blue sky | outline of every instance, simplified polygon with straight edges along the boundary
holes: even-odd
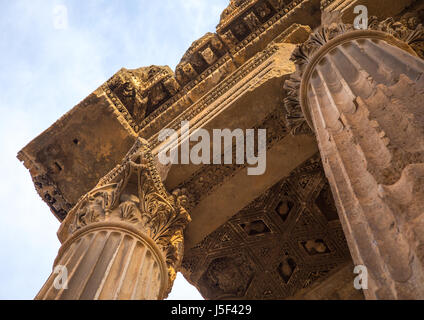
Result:
[[[15,157],[21,148],[94,90],[122,67],[135,68],[151,65],[169,65],[173,70],[191,43],[209,31],[214,31],[222,11],[228,4],[229,0],[69,0],[17,0],[11,1],[1,0],[0,21],[0,166],[2,170],[0,188],[0,299],[33,299],[49,275],[59,246],[56,234],[59,224],[34,189],[29,173]],[[169,299],[201,299],[200,294],[179,275]],[[67,23],[63,24],[58,18],[58,7],[67,9]]]

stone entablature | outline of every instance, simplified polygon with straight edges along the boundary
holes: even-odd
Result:
[[[83,172],[80,167],[82,163],[66,165],[72,159],[65,154],[81,153],[81,157],[87,159],[82,161],[89,163],[89,159],[102,158],[103,161],[98,171],[93,171],[80,177],[81,184],[93,186],[100,173],[105,174],[112,164],[118,162],[117,158],[107,159],[112,148],[117,148],[112,156],[124,155],[137,136],[147,137],[155,154],[159,143],[157,135],[160,130],[165,127],[178,130],[182,120],[192,121],[198,119],[191,127],[201,126],[205,124],[205,119],[211,119],[220,109],[228,107],[237,96],[231,97],[211,108],[215,101],[232,94],[236,90],[240,90],[240,83],[252,81],[251,90],[269,78],[281,76],[277,70],[281,70],[282,74],[289,74],[294,70],[291,61],[287,66],[286,62],[295,46],[275,43],[257,54],[221,82],[195,103],[190,102],[189,94],[182,96],[180,92],[172,99],[180,97],[172,106],[139,129],[134,119],[147,111],[147,101],[156,99],[149,92],[143,102],[142,96],[146,94],[146,89],[156,87],[168,90],[164,84],[169,82],[173,79],[169,69],[156,67],[142,68],[135,70],[121,70],[100,88],[59,120],[50,128],[39,139],[22,150],[19,155],[29,169],[36,168],[31,171],[40,195],[50,206],[58,218],[62,219],[81,194],[87,191],[73,185],[70,191],[76,195],[70,197],[68,191],[58,184],[57,176],[67,174],[71,177],[75,171]],[[278,38],[279,42],[287,40],[301,42],[308,36],[310,28],[294,25]],[[96,135],[91,130],[95,125],[99,131],[111,131],[103,134],[101,144],[114,143],[103,150],[99,149],[99,141],[95,144],[91,138]],[[83,124],[80,119],[87,112],[97,112],[99,118],[102,113],[108,114],[107,118],[93,119],[93,125]],[[121,139],[125,142],[117,145],[112,141]],[[57,165],[65,169],[55,172]],[[264,79],[258,81],[253,80],[259,76]],[[64,147],[63,140],[70,139]],[[44,163],[49,157],[51,164]],[[255,121],[252,126],[261,124]],[[78,132],[72,131],[78,126]],[[46,138],[55,135],[54,139]],[[68,170],[74,166],[73,172]],[[108,121],[114,121],[113,126]],[[109,129],[117,127],[115,131]],[[72,140],[79,140],[75,144]],[[113,133],[114,137],[108,137]],[[56,143],[62,144],[56,147]],[[75,193],[79,189],[80,194]]]
[[[153,148],[157,142],[153,136],[178,116],[188,117],[187,112],[194,115],[213,101],[217,99],[256,67],[276,52],[276,47],[265,48],[276,37],[292,43],[301,43],[310,31],[292,23],[300,23],[318,25],[320,12],[317,1],[293,1],[279,13],[274,10],[275,15],[266,20],[250,36],[239,43],[235,51],[229,52],[225,45],[221,47],[219,35],[209,34],[194,43],[181,62],[189,61],[201,51],[209,61],[215,60],[187,83],[180,79],[178,68],[176,77],[168,67],[158,67],[154,66],[131,70],[122,69],[96,91],[71,110],[31,143],[20,151],[18,157],[31,172],[37,191],[58,219],[62,220],[80,196],[89,190],[99,178],[112,168],[133,144],[137,136],[148,139]],[[81,180],[81,187],[68,185],[71,179]],[[110,131],[114,133],[113,137],[105,131]],[[95,134],[93,128],[102,133]],[[88,120],[85,113],[90,113]],[[204,95],[211,91],[209,97]],[[266,1],[255,1],[259,4]],[[244,66],[245,61],[252,59]],[[79,157],[78,162],[72,160]],[[263,50],[262,54],[256,53]]]
[[[315,132],[326,171],[355,264],[368,266],[370,288],[364,292],[368,299],[422,299],[424,295],[422,284],[424,280],[421,230],[422,210],[422,191],[423,133],[422,112],[424,64],[410,45],[424,40],[424,27],[419,23],[414,30],[390,19],[380,22],[371,18],[369,30],[356,30],[351,26],[336,21],[320,28],[292,55],[298,69],[289,83],[293,99],[286,100],[286,107],[298,114],[300,109],[308,124]],[[294,103],[296,95],[299,103]]]
[[[154,136],[163,127],[169,127],[171,121],[179,117],[192,117],[224,94],[247,73],[251,72],[250,66],[261,62],[275,52],[275,47],[270,42],[275,41],[293,43],[302,43],[310,31],[304,24],[313,28],[319,25],[320,14],[319,1],[269,1],[233,1],[218,28],[216,34],[209,33],[194,43],[184,56],[175,74],[167,67],[158,67],[154,66],[132,70],[122,69],[102,86],[59,120],[19,153],[19,157],[31,172],[37,190],[60,221],[76,201],[78,197],[90,189],[69,188],[64,181],[78,175],[76,171],[85,173],[80,177],[84,185],[93,186],[98,179],[114,166],[130,147],[138,135],[148,140],[153,148],[157,142]],[[80,124],[80,120],[86,112],[106,113],[109,118],[93,119],[93,123],[105,129],[112,128],[124,142],[117,146],[114,138],[103,133],[102,141],[95,144],[87,141],[94,133],[88,128],[81,128],[80,137],[71,129]],[[230,48],[225,42],[224,31],[244,25],[248,33],[234,42],[234,47]],[[96,164],[97,171],[82,168],[81,164],[89,166],[90,160],[97,157],[103,159],[102,164]],[[261,21],[257,26],[248,28],[247,17],[253,14]],[[53,137],[60,134],[71,139],[65,145],[61,144]],[[186,65],[188,69],[197,69],[190,79],[182,70]],[[80,162],[70,163],[71,154],[79,152]],[[195,68],[190,64],[194,61],[202,61],[201,65]],[[264,8],[269,8],[270,14],[261,14]],[[110,149],[115,149],[116,157],[110,155]],[[67,178],[58,178],[58,172]],[[73,142],[79,149],[72,147]],[[89,150],[96,150],[95,155]],[[105,145],[102,151],[100,144]]]

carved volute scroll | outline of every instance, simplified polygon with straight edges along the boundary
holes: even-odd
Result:
[[[191,218],[184,208],[188,199],[183,190],[175,190],[172,195],[168,194],[163,185],[148,145],[145,140],[138,138],[135,144],[125,157],[122,163],[101,179],[95,188],[82,197],[70,212],[58,231],[59,238],[63,244],[55,264],[67,266],[69,275],[69,289],[55,292],[49,279],[36,298],[43,299],[77,299],[81,298],[98,299],[161,299],[166,297],[170,291],[181,263],[183,251],[183,230]],[[93,270],[87,274],[88,279],[79,279],[79,269]],[[73,261],[74,256],[78,257],[78,262]],[[119,263],[120,267],[115,269],[114,266]]]
[[[424,128],[422,102],[424,98],[424,63],[412,49],[412,45],[424,39],[424,28],[418,24],[414,30],[390,19],[380,22],[370,18],[370,30],[354,30],[353,26],[334,23],[321,28],[294,52],[292,59],[296,62],[297,71],[285,85],[290,95],[285,104],[293,134],[307,124],[314,130],[317,137],[325,171],[331,186],[338,210],[355,264],[367,266],[369,274],[369,290],[363,290],[368,299],[424,299],[424,261],[423,214]]]

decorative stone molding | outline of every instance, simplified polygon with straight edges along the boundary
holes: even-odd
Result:
[[[18,156],[30,170],[37,190],[41,197],[49,206],[56,217],[62,221],[80,196],[92,188],[95,184],[126,152],[136,136],[147,138],[153,150],[158,140],[156,135],[163,127],[179,126],[180,120],[176,124],[172,121],[177,118],[186,120],[190,116],[194,116],[234,88],[239,82],[248,77],[250,72],[276,51],[270,48],[277,42],[296,44],[303,41],[309,31],[305,32],[306,24],[314,28],[319,22],[318,0],[289,1],[275,0],[257,0],[251,2],[252,6],[244,7],[224,29],[217,28],[216,34],[209,34],[194,42],[185,55],[176,75],[167,67],[153,66],[132,70],[123,69],[44,132],[25,147]],[[253,14],[259,19],[260,23],[252,30],[245,26],[247,33],[239,39],[233,33],[233,28],[245,24],[244,17]],[[177,80],[184,65],[191,65],[198,75],[193,78]],[[79,134],[83,137],[74,145],[67,137]],[[52,167],[55,171],[55,161],[64,170],[51,174],[47,171]],[[59,153],[53,154],[48,151],[52,148],[58,148]],[[118,134],[110,134],[111,123]],[[198,69],[193,65],[197,60],[202,62]],[[93,161],[100,161],[104,157],[101,164],[92,165]],[[111,158],[106,153],[115,148]],[[76,186],[71,184],[72,179],[78,181]],[[101,139],[105,143],[96,143],[97,139]],[[80,177],[88,170],[90,174]],[[125,143],[115,142],[124,139]],[[88,121],[81,121],[87,116]],[[267,56],[260,54],[263,50]]]
[[[237,58],[236,55],[258,41],[261,38],[268,38],[264,36],[275,31],[275,30],[288,23],[286,28],[275,33],[275,37],[279,36],[286,29],[290,29],[294,23],[289,22],[298,14],[304,17],[304,11],[310,12],[314,8],[313,3],[309,0],[295,0],[291,1],[275,0],[257,0],[247,1],[233,1],[222,16],[221,22],[217,27],[216,34],[208,33],[200,39],[195,41],[186,52],[177,67],[175,72],[177,80],[182,87],[180,92],[161,105],[142,121],[139,128],[147,128],[159,125],[158,122],[163,121],[159,116],[163,113],[169,113],[171,117],[180,109],[187,109],[191,104],[198,103],[203,99],[203,95],[192,94],[200,88],[207,88],[204,93],[210,94],[209,90],[214,89],[214,96],[221,91],[214,87],[226,87],[233,82],[233,73],[236,67],[247,62],[252,55],[242,58]],[[260,18],[261,23],[253,30],[249,29],[245,24],[244,17],[252,13]],[[215,62],[211,64],[206,62],[202,53],[208,47],[215,55]],[[246,29],[245,34],[241,37],[237,35],[236,29]],[[302,21],[294,21],[295,23],[306,24]],[[219,76],[220,81],[212,80]],[[198,64],[197,70],[193,65]],[[189,101],[185,101],[188,96]]]
[[[311,9],[317,1],[301,0],[257,0],[249,1],[232,1],[221,17],[221,21],[217,28],[217,33],[223,39],[233,55],[243,50],[265,33],[273,29],[274,26],[291,17],[296,12],[300,12]],[[303,21],[296,21],[296,23],[306,23]]]
[[[215,33],[208,33],[199,39],[195,41],[186,52],[177,66],[175,72],[177,81],[183,86],[194,80],[207,69],[211,67],[229,51],[221,40]]]
[[[56,297],[49,280],[38,296],[40,299],[61,298],[75,299],[85,297],[92,299],[102,297],[101,292],[105,281],[113,286],[113,281],[109,280],[112,271],[123,281],[144,281],[140,286],[155,286],[155,290],[133,287],[130,295],[121,293],[120,289],[113,290],[112,296],[106,294],[104,298],[159,299],[165,298],[170,291],[181,263],[183,252],[183,230],[191,218],[184,207],[187,203],[187,196],[184,190],[177,189],[170,196],[164,188],[149,147],[145,140],[139,138],[121,163],[108,174],[72,208],[58,231],[59,239],[63,244],[55,264],[62,264],[71,269],[69,274],[77,274],[81,268],[101,269],[100,274],[87,274],[88,280],[70,276],[70,291],[60,291]],[[104,247],[95,262],[86,262],[89,266],[83,263],[66,263],[68,255],[81,255],[80,259],[91,261],[91,256],[98,246]],[[122,264],[137,270],[126,273],[126,268],[111,271],[107,265],[111,266],[120,259]],[[142,254],[144,261],[150,256],[150,268],[133,260]],[[90,286],[82,286],[81,281],[91,282],[92,276],[104,280]],[[85,250],[79,249],[75,242],[87,242]],[[156,271],[147,277],[139,273]],[[111,243],[115,243],[114,250],[110,249]],[[121,239],[114,242],[114,236]],[[131,286],[125,283],[121,286]],[[130,252],[125,248],[132,248]],[[120,242],[119,247],[115,242]]]
[[[218,26],[218,28],[223,27],[233,20],[234,18],[248,8],[248,7],[253,5],[258,0],[230,0],[230,4],[228,6],[222,13],[220,18],[220,22]]]
[[[201,200],[209,195],[226,181],[232,178],[240,170],[246,167],[246,164],[236,164],[236,157],[235,150],[233,150],[233,157],[232,164],[214,165],[208,165],[197,171],[188,179],[178,186],[178,188],[188,190],[189,198],[189,208],[196,206]],[[268,149],[272,148],[277,142],[282,140],[288,134],[287,129],[284,124],[284,116],[281,109],[271,112],[261,123],[256,125],[253,129],[267,129],[267,141],[266,145]]]
[[[65,136],[74,135],[79,135],[81,131],[79,127],[73,128],[66,122],[85,112],[93,112],[89,109],[100,109],[96,104],[100,96],[107,106],[107,115],[111,114],[113,118],[117,118],[130,136],[153,137],[148,141],[153,150],[158,144],[157,134],[164,126],[179,129],[182,120],[193,119],[221,97],[227,94],[236,88],[244,81],[248,81],[261,73],[267,72],[260,77],[261,81],[273,76],[275,72],[288,67],[294,70],[294,65],[283,55],[286,50],[291,50],[296,47],[290,43],[285,43],[287,38],[303,41],[309,33],[309,29],[295,24],[279,37],[278,42],[271,45],[256,55],[196,102],[192,103],[188,97],[185,87],[140,122],[136,122],[132,105],[142,110],[143,93],[150,92],[155,87],[174,79],[167,68],[151,67],[138,70],[121,70],[93,94],[80,103],[77,110],[71,112],[63,117],[48,130],[51,136],[58,137],[57,133],[66,128]],[[48,151],[61,150],[66,143],[66,139],[62,138],[57,142],[46,139],[51,145],[39,147],[41,138],[30,143],[34,150],[26,148],[19,153],[18,157],[30,171],[36,188],[41,197],[49,206],[59,221],[63,221],[70,209],[75,205],[78,198],[71,199],[62,186],[67,183],[45,172],[50,166],[54,170],[58,155]],[[113,165],[118,162],[128,149],[124,147],[120,157],[112,160],[107,158],[113,164],[93,181],[89,187],[93,187],[101,176],[108,172]],[[77,163],[65,168],[66,172],[71,168],[76,172],[82,172],[86,163]],[[93,138],[93,147],[84,142],[77,146],[98,152],[99,144],[94,144]],[[230,62],[230,55],[223,55],[211,68],[225,60],[225,64]],[[44,158],[49,160],[40,163],[38,156],[41,152],[45,154]],[[72,158],[67,156],[68,149],[60,153],[61,158]],[[144,111],[136,113],[141,116]],[[87,190],[83,190],[80,194],[84,194]],[[132,139],[127,146],[132,145]],[[288,69],[287,74],[293,72]],[[212,115],[209,111],[207,116]],[[82,189],[80,184],[78,190]]]
[[[334,48],[351,39],[372,38],[384,40],[407,51],[412,54],[415,54],[411,47],[415,43],[420,42],[424,40],[424,28],[421,24],[417,25],[415,29],[410,29],[405,25],[390,18],[380,22],[376,17],[369,18],[369,30],[355,30],[353,26],[341,23],[331,23],[318,29],[305,43],[297,47],[292,56],[291,60],[295,62],[296,66],[296,71],[284,85],[287,95],[284,101],[284,105],[287,112],[287,122],[293,134],[298,134],[310,131],[306,126],[306,122],[313,131],[313,126],[308,111],[304,109],[305,101],[306,84],[316,63],[325,55]]]
[[[197,204],[197,212],[208,212],[192,226],[208,226],[192,240],[189,229],[183,270],[208,298],[287,298],[306,289],[327,287],[329,277],[350,260],[345,237],[355,263],[367,265],[371,274],[366,298],[424,298],[424,232],[423,213],[424,139],[422,105],[424,85],[423,64],[413,51],[424,57],[422,22],[404,11],[418,13],[417,7],[406,6],[413,0],[406,0],[389,12],[401,19],[399,23],[391,19],[380,22],[370,18],[370,30],[360,31],[333,20],[342,9],[346,20],[357,0],[231,0],[215,33],[209,33],[192,44],[173,73],[168,67],[153,66],[134,70],[123,69],[31,143],[18,156],[30,171],[37,190],[63,224],[58,232],[62,245],[54,265],[67,267],[70,287],[56,290],[53,272],[36,299],[160,299],[167,296],[180,265],[183,251],[183,229],[190,219],[186,209]],[[272,87],[272,100],[281,104],[277,96],[281,83],[294,71],[294,64],[288,61],[295,45],[304,41],[320,22],[319,3],[333,14],[293,55],[299,71],[284,84],[288,95],[283,108],[274,113],[267,107],[265,121],[253,120],[243,124],[267,129],[267,146],[272,148],[273,183],[265,183],[266,176],[257,180],[259,188],[245,188],[243,192],[222,192],[228,184],[237,189],[242,165],[206,166],[196,170],[193,166],[183,173],[177,166],[169,183],[179,187],[170,195],[164,188],[149,147],[158,149],[157,133],[163,128],[180,129],[181,120],[191,120],[196,128],[218,123],[226,111],[232,111],[236,125],[238,110],[252,118],[259,116],[253,108],[242,110],[247,99],[261,97],[267,86]],[[315,130],[329,184],[323,175],[320,160],[315,157],[289,173],[288,163],[302,150],[316,148],[311,137],[288,137],[287,121],[292,134],[312,134]],[[240,199],[237,208],[226,210],[245,190],[256,190]],[[215,211],[212,204],[221,195],[230,195]],[[354,291],[349,277],[337,289]],[[110,171],[136,140],[136,144],[118,167]],[[384,0],[367,1],[371,13]],[[246,207],[247,201],[269,189]],[[150,146],[137,136],[149,138]],[[352,275],[350,264],[346,270]],[[211,234],[220,223],[224,224]]]
[[[328,10],[328,9],[333,10],[335,9],[340,10],[353,3],[357,1],[358,0],[321,0],[321,4],[320,5],[321,11]]]

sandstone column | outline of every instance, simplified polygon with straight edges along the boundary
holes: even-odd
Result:
[[[164,189],[146,141],[139,138],[122,162],[101,180],[97,186],[81,198],[63,222],[57,234],[62,244],[54,265],[54,271],[38,294],[37,299],[162,299],[166,297],[170,291],[182,258],[183,248],[183,229],[190,219],[188,214],[183,207],[187,199],[182,190],[175,190],[171,196]],[[64,282],[59,277],[67,278],[67,286],[63,286]]]
[[[293,58],[297,65],[297,72],[286,84],[289,95],[285,102],[289,121],[295,129],[304,125],[303,116],[316,134],[326,174],[330,182],[339,213],[355,264],[367,266],[369,276],[368,290],[363,290],[368,299],[424,299],[424,78],[424,63],[412,50],[410,44],[423,39],[423,29],[421,25],[412,30],[390,20],[379,23],[372,19],[370,30],[354,30],[351,26],[334,23],[319,30],[295,52]]]

